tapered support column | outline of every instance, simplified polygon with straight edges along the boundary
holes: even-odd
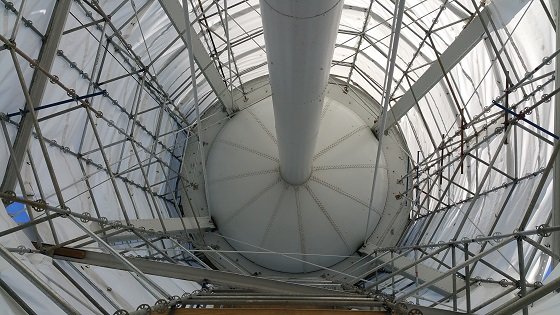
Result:
[[[313,155],[319,129],[320,119],[334,48],[343,2],[339,0],[260,0],[261,10],[271,86],[280,161],[280,169],[283,179],[291,184],[297,185],[306,182],[311,173]]]

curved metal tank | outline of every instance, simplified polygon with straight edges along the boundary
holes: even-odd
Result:
[[[282,272],[303,273],[334,265],[356,252],[363,243],[367,225],[373,230],[381,218],[387,196],[387,171],[383,154],[371,212],[368,216],[373,171],[378,143],[368,126],[353,111],[336,101],[325,97],[336,37],[343,3],[339,0],[261,0],[261,7],[272,97],[238,113],[224,126],[214,141],[208,159],[207,167],[212,213],[220,234],[236,249],[253,262],[263,267]]]
[[[294,273],[310,272],[336,264],[357,251],[364,241],[373,172],[378,143],[367,125],[354,112],[335,100],[326,99],[319,130],[316,148],[312,155],[312,171],[307,181],[301,185],[293,185],[286,182],[280,174],[280,162],[271,101],[269,97],[247,110],[240,112],[223,127],[213,143],[207,163],[212,214],[220,234],[237,250],[250,260],[263,267],[278,271]],[[369,232],[373,232],[383,213],[388,192],[386,160],[382,157],[369,224]],[[252,254],[248,252],[266,252],[270,253]]]

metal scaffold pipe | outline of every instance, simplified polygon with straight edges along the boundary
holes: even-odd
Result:
[[[343,2],[339,0],[260,0],[265,42],[269,69],[280,163],[280,171],[284,180],[291,184],[297,185],[306,182],[311,173],[313,156],[319,129],[321,115],[330,69]]]

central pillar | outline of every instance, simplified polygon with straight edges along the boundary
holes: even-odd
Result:
[[[305,183],[310,176],[323,105],[343,2],[339,0],[260,0],[261,10],[271,86],[280,163],[281,177],[290,184],[297,185]]]

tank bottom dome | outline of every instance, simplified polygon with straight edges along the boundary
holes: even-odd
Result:
[[[290,185],[281,178],[280,171],[272,101],[268,98],[238,113],[226,123],[212,144],[207,163],[211,212],[219,233],[237,250],[247,258],[262,267],[282,272],[295,273],[311,272],[338,263],[354,253],[364,243],[365,229],[369,226],[368,235],[375,229],[382,215],[388,192],[386,160],[382,153],[372,207],[367,225],[369,204],[378,142],[366,124],[354,112],[338,102],[326,97],[321,117],[321,124],[314,156],[311,177],[302,185]]]

